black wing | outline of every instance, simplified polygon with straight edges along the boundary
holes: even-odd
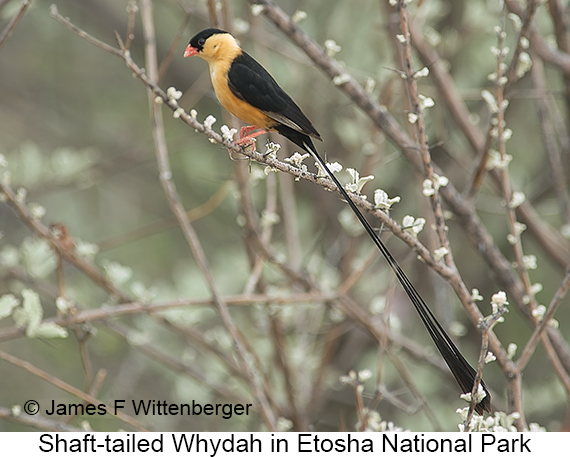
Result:
[[[303,133],[320,139],[320,136],[309,120],[288,94],[284,91],[267,71],[254,59],[248,53],[243,53],[236,57],[230,67],[228,74],[228,85],[233,94],[266,114],[277,122]]]

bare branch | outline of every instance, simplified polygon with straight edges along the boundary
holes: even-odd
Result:
[[[22,4],[18,10],[10,21],[6,26],[0,33],[0,51],[5,43],[9,38],[27,10],[30,4],[31,4],[31,0],[24,0]]]

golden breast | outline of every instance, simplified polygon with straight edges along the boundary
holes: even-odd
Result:
[[[268,130],[274,121],[268,116],[248,103],[235,96],[228,87],[227,78],[227,73],[231,62],[223,61],[219,61],[210,64],[210,74],[213,86],[218,99],[221,105],[237,117],[246,123],[264,129]]]

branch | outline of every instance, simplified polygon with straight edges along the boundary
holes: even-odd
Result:
[[[36,217],[33,215],[22,199],[17,196],[17,195],[5,180],[0,179],[0,193],[5,197],[5,201],[17,214],[22,221],[38,236],[48,241],[51,247],[63,258],[74,266],[111,295],[118,298],[122,301],[130,301],[130,297],[119,290],[93,265],[75,252],[73,243],[69,243],[70,238],[59,239],[57,233],[53,232]]]
[[[119,412],[115,413],[113,407],[82,391],[54,376],[38,368],[29,362],[18,358],[4,351],[0,350],[0,359],[15,366],[19,367],[44,380],[56,387],[88,403],[96,405],[104,405],[107,412],[118,419],[140,431],[148,431],[139,421],[123,413]]]
[[[560,286],[550,303],[547,310],[540,321],[540,323],[536,326],[523,351],[521,356],[517,362],[517,368],[521,371],[525,368],[537,345],[541,337],[550,324],[556,312],[560,306],[570,287],[570,268],[569,268]]]
[[[18,24],[28,8],[31,3],[31,0],[24,0],[24,1],[16,13],[10,21],[6,26],[0,33],[0,51],[5,43],[12,34],[15,28]]]
[[[417,140],[423,164],[424,172],[427,180],[431,181],[433,193],[429,197],[434,215],[436,228],[440,244],[447,252],[443,257],[448,267],[456,269],[451,248],[447,234],[448,228],[445,223],[439,195],[439,183],[438,178],[434,175],[431,156],[429,150],[423,112],[424,112],[418,91],[417,76],[413,67],[409,25],[405,8],[406,4],[406,0],[398,0],[396,8],[398,13],[402,38],[401,43],[404,51],[403,53],[405,69],[404,74],[410,100],[415,121],[413,123],[416,128],[417,134]]]
[[[0,419],[8,420],[15,423],[32,427],[35,429],[56,432],[80,432],[84,434],[85,430],[67,425],[61,421],[55,421],[38,415],[20,414],[14,414],[13,410],[8,409],[0,406]]]
[[[545,62],[557,67],[562,71],[564,75],[570,75],[570,55],[560,50],[554,49],[547,44],[535,25],[531,25],[529,29],[531,49],[537,53]],[[522,9],[515,0],[505,0],[505,4],[510,11],[521,17],[525,15]]]
[[[141,313],[153,314],[182,307],[197,307],[210,306],[214,305],[213,299],[180,299],[164,303],[150,304],[139,302],[125,303],[117,306],[93,309],[79,310],[73,315],[60,316],[44,319],[41,323],[52,323],[62,327],[69,328],[80,324],[99,321]],[[308,302],[326,302],[336,298],[335,294],[314,292],[305,293],[296,293],[290,296],[273,296],[262,294],[249,294],[225,296],[226,305],[239,307],[254,304],[262,304],[283,305],[302,304]],[[25,328],[14,326],[0,329],[0,343],[25,336]]]

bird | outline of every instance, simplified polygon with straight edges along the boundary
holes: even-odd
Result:
[[[242,143],[268,131],[276,131],[304,149],[315,150],[310,137],[323,141],[320,135],[298,106],[265,69],[252,57],[241,49],[232,35],[222,30],[211,28],[202,31],[192,38],[184,53],[184,57],[197,55],[206,61],[209,65],[210,74],[214,90],[222,106],[238,118],[260,130],[254,134],[241,139]],[[249,132],[250,128],[246,127],[241,133]]]
[[[423,323],[462,391],[466,394],[471,393],[475,381],[476,371],[468,362],[453,342],[373,228],[361,212],[356,204],[329,168],[315,147],[312,139],[323,140],[311,122],[289,95],[284,91],[264,67],[240,47],[236,40],[229,32],[215,28],[208,28],[201,31],[191,38],[184,52],[184,57],[198,56],[208,63],[213,88],[221,105],[238,118],[251,126],[241,128],[239,144],[246,144],[258,136],[269,131],[277,132],[313,156],[329,176],[372,240],[386,259],[419,315]],[[491,395],[482,379],[480,385],[487,395],[475,405],[475,410],[480,414],[491,411]]]

